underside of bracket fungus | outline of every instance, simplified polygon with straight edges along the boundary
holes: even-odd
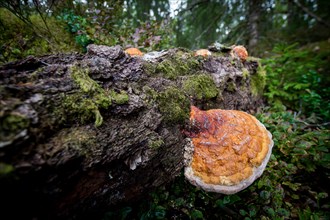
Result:
[[[267,164],[270,157],[273,144],[271,133],[253,116],[247,113],[241,111],[216,109],[203,111],[192,105],[190,115],[191,131],[190,135],[191,139],[190,143],[186,145],[185,152],[186,165],[185,170],[185,177],[194,185],[208,191],[226,194],[233,194],[246,188],[254,182],[263,172]]]

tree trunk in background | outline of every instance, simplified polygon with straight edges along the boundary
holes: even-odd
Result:
[[[96,219],[105,211],[121,204],[138,200],[156,187],[169,182],[183,169],[183,152],[185,144],[185,138],[183,130],[187,124],[190,103],[206,110],[212,108],[235,109],[250,111],[263,104],[257,91],[262,75],[257,71],[259,62],[233,60],[229,55],[213,56],[208,58],[194,57],[191,51],[175,49],[152,56],[128,57],[119,46],[112,47],[89,45],[87,55],[76,54],[43,56],[39,58],[31,57],[21,61],[7,64],[0,68],[0,188],[2,215],[24,219],[79,219],[83,218]]]
[[[251,0],[247,2],[249,2],[249,6],[248,13],[249,11],[248,17],[249,37],[248,44],[248,48],[251,53],[251,55],[256,54],[255,51],[257,47],[259,38],[258,24],[260,16],[261,8],[262,1],[258,0]]]
[[[293,0],[288,0],[287,3],[288,7],[287,16],[288,25],[287,26],[289,30],[291,28],[294,29],[295,19],[295,14],[296,14],[294,5]]]

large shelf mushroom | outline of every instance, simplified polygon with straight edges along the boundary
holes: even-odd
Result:
[[[190,114],[191,132],[190,134],[191,138],[190,144],[186,147],[186,156],[187,158],[185,170],[185,177],[194,185],[208,191],[226,194],[233,194],[246,188],[254,182],[263,172],[267,164],[270,157],[273,144],[271,133],[253,116],[242,111],[214,109],[213,110],[203,111],[192,105]]]

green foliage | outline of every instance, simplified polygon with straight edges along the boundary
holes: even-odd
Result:
[[[93,43],[112,46],[113,45],[119,44],[125,47],[136,47],[141,48],[146,51],[159,50],[169,47],[171,42],[170,24],[166,21],[157,21],[150,18],[145,21],[138,21],[138,23],[134,22],[134,20],[127,17],[122,17],[118,12],[116,20],[109,20],[106,15],[106,7],[101,9],[95,10],[95,14],[91,15],[86,14],[82,15],[78,15],[72,10],[65,10],[56,18],[66,23],[67,27],[66,28],[68,32],[74,35],[76,44],[82,47],[85,52],[87,45]],[[107,13],[112,13],[113,11]]]
[[[29,17],[30,23],[24,22],[16,17],[6,9],[0,8],[0,63],[3,63],[24,58],[30,55],[43,55],[51,53],[64,52],[69,52],[77,51],[69,34],[64,29],[63,25],[53,17],[45,17],[45,22],[41,18],[39,15],[32,13]],[[45,24],[46,21],[47,25],[52,27],[50,31],[46,29]]]
[[[286,166],[290,168],[291,171],[298,172],[306,171],[311,173],[316,171],[318,167],[324,169],[330,169],[330,157],[329,146],[330,142],[329,130],[316,127],[314,118],[301,118],[292,112],[290,111],[281,111],[277,112],[272,112],[264,114],[260,114],[259,118],[264,125],[272,132],[275,147],[274,153],[277,159],[285,160]]]
[[[330,120],[330,93],[329,80],[326,76],[329,70],[328,59],[330,55],[329,51],[321,53],[311,51],[307,49],[299,49],[296,44],[288,46],[286,45],[277,45],[274,49],[274,56],[263,61],[266,66],[267,76],[267,83],[265,95],[270,103],[274,103],[279,106],[284,105],[295,111],[300,111],[309,116],[313,114],[326,120]],[[326,44],[327,48],[321,48],[326,51],[330,47]]]
[[[90,25],[84,17],[77,15],[76,16],[72,10],[66,10],[58,16],[56,17],[60,20],[66,23],[67,27],[66,26],[67,31],[75,36],[74,38],[76,43],[83,48],[83,51],[86,51],[86,48],[88,44],[93,43],[93,39],[92,39],[87,31],[90,26]]]

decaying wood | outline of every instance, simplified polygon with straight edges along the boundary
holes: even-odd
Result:
[[[189,116],[185,102],[195,105],[202,109],[217,108],[247,110],[254,110],[263,103],[259,96],[251,91],[251,77],[257,74],[258,64],[255,60],[243,63],[224,54],[207,57],[193,57],[193,52],[181,49],[172,49],[165,52],[151,54],[148,59],[140,57],[128,57],[119,46],[111,47],[90,45],[87,54],[54,55],[41,57],[30,57],[21,61],[7,64],[0,67],[0,171],[1,210],[14,210],[9,216],[42,219],[77,219],[88,216],[94,216],[121,204],[139,199],[156,187],[169,182],[183,169],[183,153],[185,142],[184,130]],[[203,96],[203,89],[200,85],[202,97],[195,95],[189,86],[185,87],[187,80],[193,80],[197,75],[210,76],[218,92],[211,97]],[[95,89],[93,84],[83,85],[74,75],[78,70],[89,76],[91,80],[99,86]],[[174,57],[194,63],[188,70],[171,64],[175,62]],[[122,95],[122,99],[112,97],[103,102],[98,93]],[[166,75],[166,68],[173,68],[171,74],[178,68],[178,76]],[[181,117],[168,115],[182,110],[186,114]],[[184,99],[182,103],[172,103],[176,98],[181,102],[180,97]],[[173,91],[180,91],[177,97],[167,97],[176,95]],[[92,103],[92,109],[88,103]]]

